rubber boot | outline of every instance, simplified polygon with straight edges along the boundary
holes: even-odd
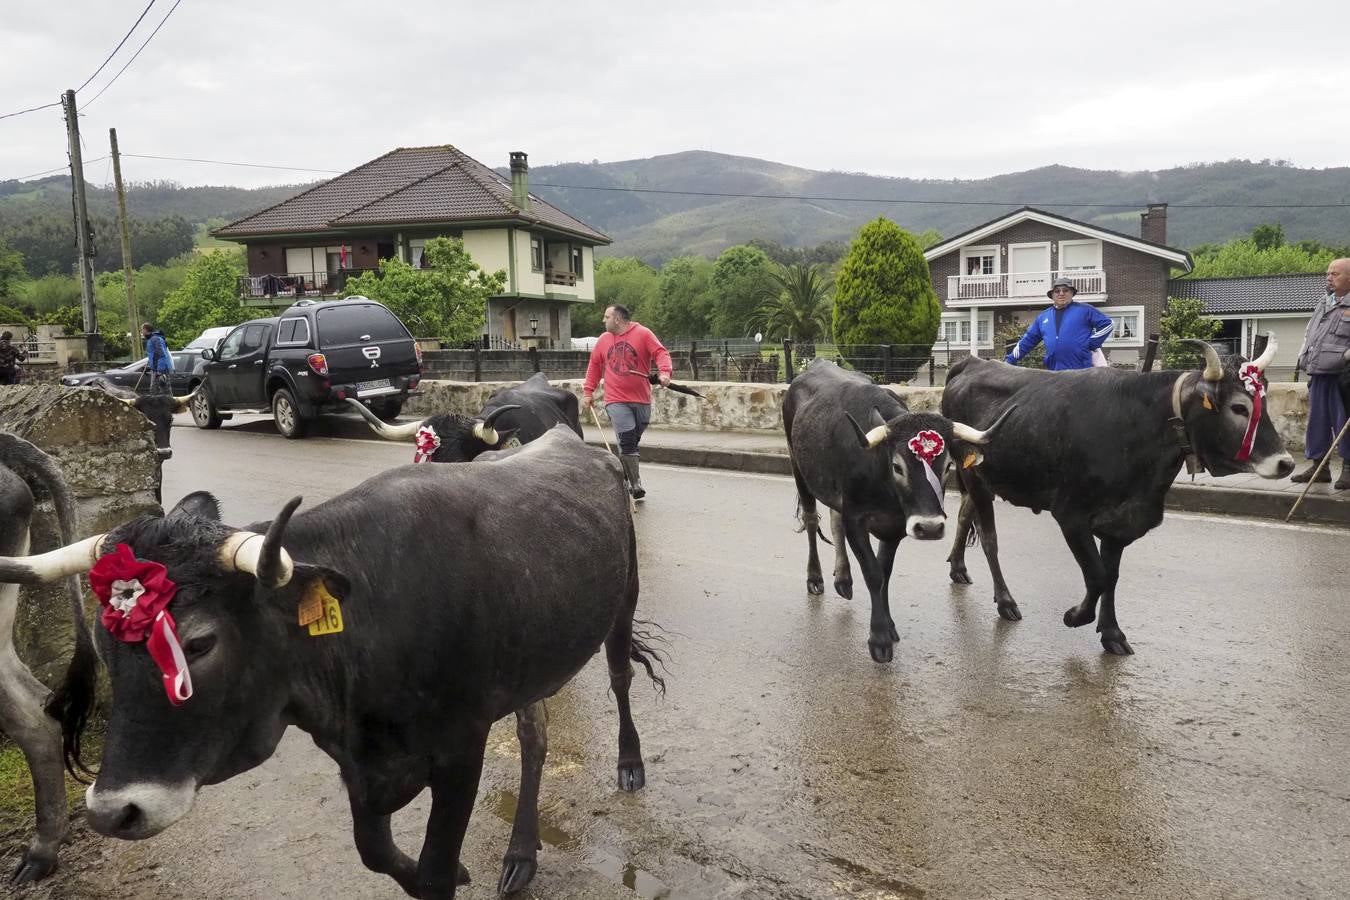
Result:
[[[1340,473],[1333,486],[1335,490],[1345,490],[1350,489],[1350,461],[1343,460]]]
[[[635,499],[641,499],[645,497],[645,490],[641,484],[639,472],[639,454],[621,454],[620,458],[629,483],[631,496]]]
[[[1295,483],[1305,483],[1311,480],[1318,464],[1318,460],[1310,460],[1306,469],[1299,473],[1292,476],[1290,480]],[[1331,473],[1329,465],[1322,468],[1316,479],[1316,483],[1325,483],[1331,481]]]

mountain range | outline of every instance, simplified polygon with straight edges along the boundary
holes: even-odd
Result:
[[[1310,238],[1337,245],[1350,244],[1350,167],[1304,170],[1280,161],[1235,160],[1140,172],[1101,171],[1055,166],[973,180],[910,179],[807,169],[764,160],[705,151],[691,151],[637,160],[535,166],[529,173],[531,191],[614,238],[605,255],[637,256],[653,264],[684,254],[714,256],[726,247],[758,238],[798,247],[851,239],[862,224],[883,215],[916,232],[933,229],[948,238],[1021,206],[1031,206],[1132,235],[1138,234],[1139,214],[1148,203],[1169,203],[1167,243],[1182,249],[1244,236],[1261,223],[1278,222],[1290,243]],[[276,203],[309,185],[283,185],[264,188],[186,187],[162,182],[132,185],[128,191],[129,213],[145,219],[178,214],[195,223],[219,224]],[[55,176],[37,181],[0,183],[0,226],[35,212],[70,213],[68,178]],[[90,185],[90,214],[110,216],[116,211],[113,191]]]

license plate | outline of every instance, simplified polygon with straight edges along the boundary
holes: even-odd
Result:
[[[356,386],[357,392],[361,393],[372,390],[387,388],[391,387],[391,380],[387,378],[369,381],[358,382]]]

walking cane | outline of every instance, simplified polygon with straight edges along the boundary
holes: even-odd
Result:
[[[1308,492],[1316,481],[1317,477],[1328,463],[1333,453],[1350,427],[1350,416],[1342,427],[1319,463],[1301,494],[1283,520],[1288,522],[1306,496]]]
[[[601,432],[602,440],[605,444],[607,451],[613,454],[613,449],[609,444],[605,430],[601,425],[593,405],[588,407],[595,425]],[[628,479],[626,470],[624,470],[623,481],[628,498],[630,502],[630,514],[636,514],[636,504],[631,492],[631,485]]]

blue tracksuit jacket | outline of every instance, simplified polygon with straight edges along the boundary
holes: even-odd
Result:
[[[1111,335],[1114,327],[1113,321],[1094,307],[1082,303],[1072,302],[1064,310],[1060,330],[1056,332],[1054,306],[1039,313],[1013,351],[1004,360],[1013,365],[1043,341],[1046,349],[1045,362],[1046,368],[1052,370],[1082,369],[1092,367],[1091,353],[1102,346]]]

